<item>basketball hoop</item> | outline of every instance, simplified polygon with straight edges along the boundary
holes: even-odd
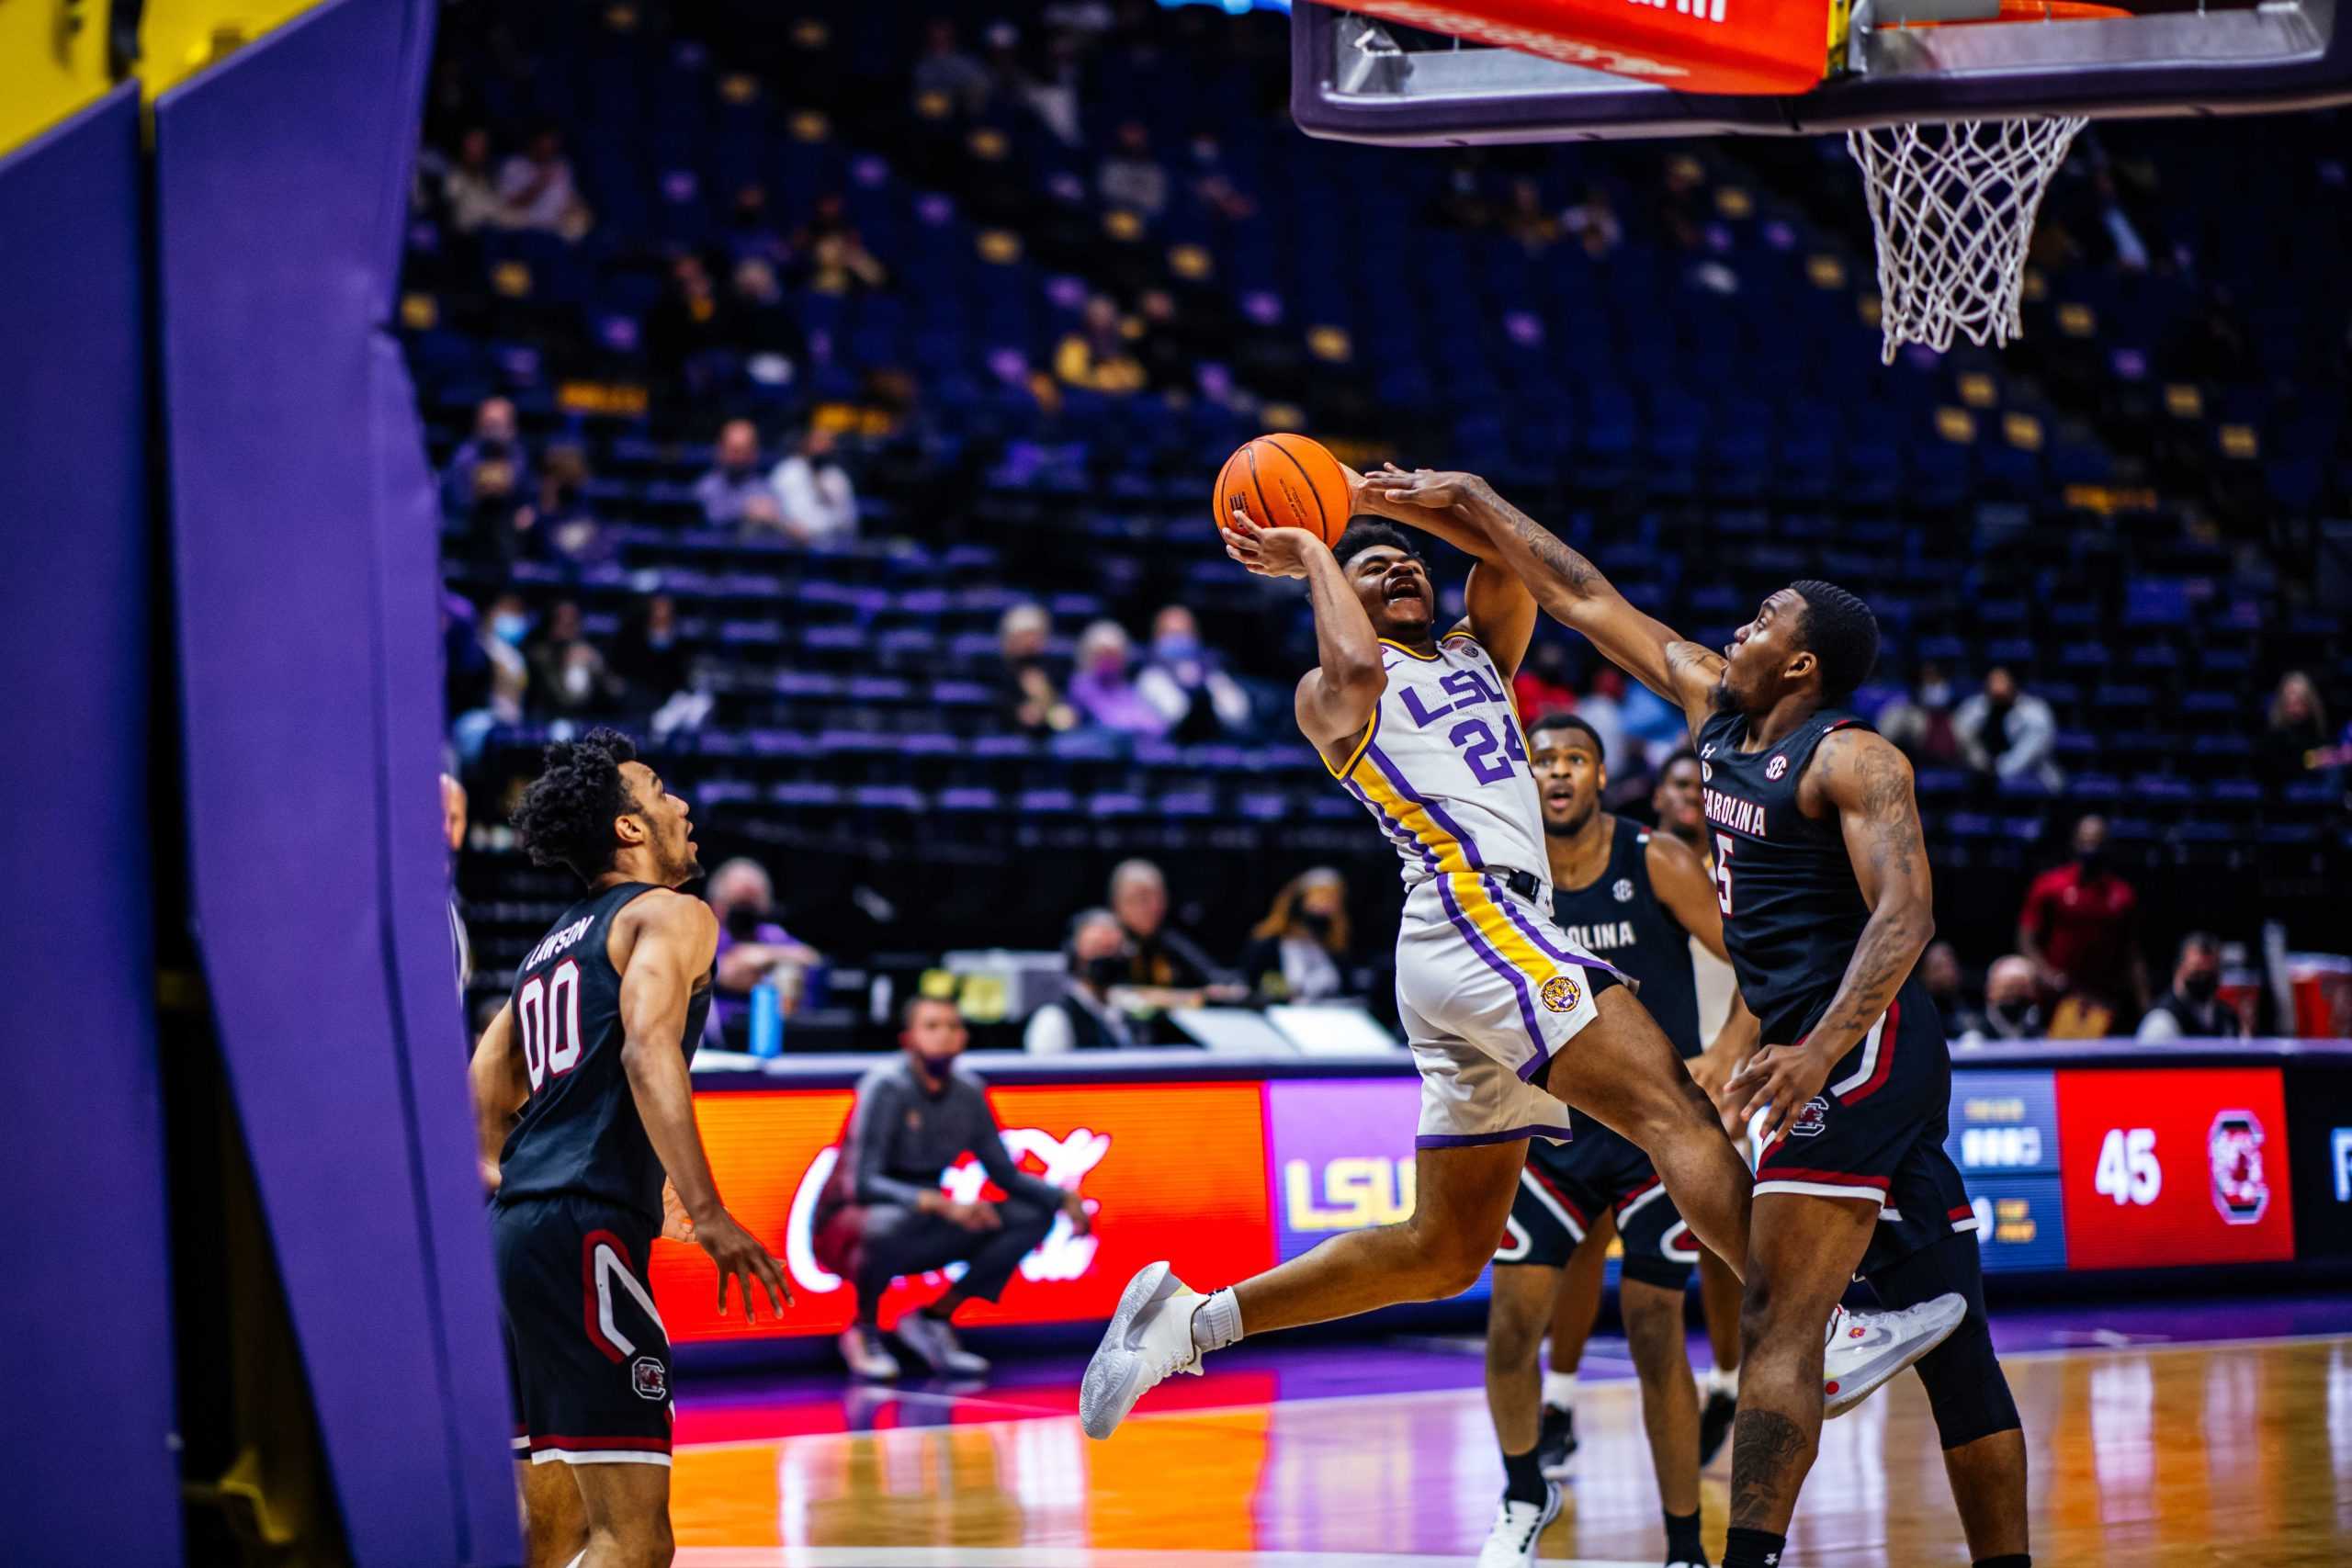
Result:
[[[1941,353],[1959,333],[1979,345],[2000,346],[2023,333],[2018,312],[2025,259],[2041,197],[2086,119],[2074,117],[1871,127],[1848,131],[1848,148],[1861,168],[1877,250],[1884,361],[1891,363],[1903,343],[1918,343]]]
[[[1847,131],[1848,148],[1861,169],[1876,244],[1884,362],[1892,362],[1902,344],[1914,342],[1942,353],[1958,333],[1981,346],[2000,346],[2023,334],[2019,310],[2025,261],[2041,199],[2086,119],[2081,116],[1864,126]],[[1939,27],[2079,21],[2124,17],[2128,12],[2083,0],[1999,0],[1996,14],[1978,17],[1883,23],[1912,30]]]

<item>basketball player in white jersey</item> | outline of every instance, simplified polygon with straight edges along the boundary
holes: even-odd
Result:
[[[1107,1438],[1147,1390],[1243,1335],[1340,1318],[1397,1303],[1449,1298],[1475,1283],[1503,1235],[1530,1136],[1566,1139],[1571,1103],[1647,1152],[1690,1229],[1720,1258],[1746,1258],[1750,1174],[1671,1043],[1607,966],[1575,948],[1555,923],[1540,804],[1508,685],[1532,633],[1536,604],[1480,531],[1456,527],[1431,509],[1399,506],[1398,513],[1476,556],[1462,622],[1439,636],[1434,584],[1407,535],[1381,521],[1358,519],[1332,548],[1303,529],[1260,530],[1238,515],[1225,536],[1229,554],[1261,575],[1305,579],[1313,608],[1320,661],[1297,686],[1295,717],[1335,778],[1369,809],[1400,853],[1408,893],[1397,944],[1398,1007],[1422,1081],[1413,1216],[1398,1224],[1347,1233],[1241,1284],[1200,1297],[1157,1262],[1131,1280],[1080,1388],[1080,1423],[1091,1437]],[[1496,1529],[1525,1562],[1559,1501],[1530,1452],[1505,1458],[1509,1484]],[[1842,1409],[1908,1362],[1834,1366]],[[1890,1334],[1858,1337],[1883,1348]]]

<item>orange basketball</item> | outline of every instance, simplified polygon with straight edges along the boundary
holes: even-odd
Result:
[[[1282,433],[1258,436],[1235,452],[1219,470],[1213,497],[1213,514],[1222,528],[1238,504],[1260,527],[1299,527],[1316,534],[1328,545],[1336,543],[1350,519],[1350,496],[1346,475],[1340,462],[1320,444],[1299,434]]]

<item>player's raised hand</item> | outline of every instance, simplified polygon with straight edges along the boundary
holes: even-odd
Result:
[[[1317,537],[1302,528],[1262,529],[1250,520],[1245,512],[1237,507],[1228,524],[1221,530],[1228,556],[1257,574],[1279,578],[1305,578],[1307,574],[1308,550],[1327,548]]]
[[[1479,476],[1461,471],[1446,471],[1422,468],[1408,471],[1385,462],[1381,469],[1363,475],[1361,499],[1368,509],[1401,521],[1410,521],[1410,511],[1444,511],[1461,503],[1486,483]]]
[[[1820,1092],[1833,1063],[1816,1052],[1801,1045],[1780,1045],[1761,1047],[1730,1078],[1724,1088],[1728,1100],[1741,1105],[1736,1121],[1748,1124],[1762,1111],[1764,1118],[1757,1129],[1759,1149],[1768,1145],[1788,1127],[1806,1104]]]
[[[776,1318],[781,1319],[785,1306],[794,1299],[776,1258],[730,1215],[721,1211],[717,1217],[695,1224],[695,1239],[713,1260],[718,1274],[718,1310],[720,1316],[727,1314],[729,1281],[737,1282],[747,1324],[755,1322],[757,1317],[752,1287],[755,1281],[764,1290]]]

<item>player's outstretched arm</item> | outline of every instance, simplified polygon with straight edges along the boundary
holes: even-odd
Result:
[[[1311,532],[1291,528],[1262,530],[1238,511],[1224,534],[1228,555],[1259,575],[1306,579],[1317,633],[1319,663],[1302,679],[1295,694],[1295,715],[1302,732],[1318,747],[1329,747],[1363,733],[1386,688],[1386,674],[1379,640],[1369,617],[1329,547]]]
[[[1431,534],[1470,555],[1476,562],[1465,583],[1465,615],[1453,630],[1471,633],[1507,680],[1517,672],[1532,639],[1538,609],[1533,594],[1485,530],[1445,512],[1386,501],[1381,493],[1363,485],[1363,476],[1348,471],[1358,510]]]
[[[1803,1046],[1774,1045],[1758,1053],[1732,1083],[1735,1091],[1748,1089],[1744,1117],[1769,1106],[1767,1138],[1822,1088],[1831,1066],[1855,1046],[1885,1012],[1933,936],[1932,884],[1908,761],[1892,743],[1866,729],[1834,730],[1820,742],[1800,784],[1800,808],[1809,795],[1838,817],[1857,881],[1871,913],[1837,993]]]
[[[773,1256],[724,1210],[694,1117],[691,1077],[682,1043],[695,984],[712,965],[718,938],[717,916],[700,899],[658,891],[635,900],[623,913],[631,943],[623,965],[619,1010],[624,1032],[620,1059],[642,1122],[701,1246],[718,1269],[718,1310],[724,1314],[730,1280],[739,1283],[746,1321],[754,1320],[753,1283],[762,1285],[779,1318],[791,1293]]]
[[[469,1077],[477,1122],[480,1169],[485,1190],[494,1194],[500,1184],[501,1156],[510,1120],[529,1097],[526,1067],[518,1046],[510,1003],[501,1009],[481,1035],[469,1064]]]
[[[1730,963],[1723,935],[1719,888],[1698,853],[1684,843],[1660,831],[1649,836],[1645,856],[1652,886],[1662,907],[1715,958]],[[1715,1039],[1688,1064],[1693,1077],[1718,1102],[1725,1085],[1757,1048],[1760,1026],[1736,989],[1728,1014]]]
[[[1720,655],[1682,638],[1675,631],[1628,603],[1590,561],[1499,496],[1487,481],[1476,475],[1423,469],[1409,473],[1391,468],[1364,476],[1365,502],[1393,516],[1392,507],[1440,512],[1480,530],[1522,581],[1546,613],[1586,636],[1606,657],[1685,712],[1694,728],[1703,720],[1723,665]]]

